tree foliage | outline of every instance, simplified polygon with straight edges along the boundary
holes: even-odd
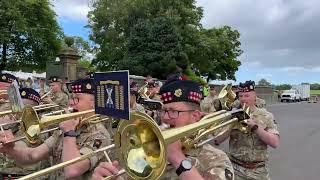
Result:
[[[276,85],[275,88],[277,90],[287,90],[291,89],[292,86],[289,84],[283,84],[279,85]]]
[[[263,79],[259,80],[258,85],[261,86],[271,86],[271,83],[266,80],[267,79],[261,78]]]
[[[219,28],[204,29],[200,22],[203,16],[203,12],[202,8],[196,6],[195,0],[181,0],[177,1],[173,0],[125,0],[121,1],[115,0],[97,0],[92,3],[93,10],[89,14],[89,27],[93,30],[89,38],[96,43],[97,55],[93,62],[100,70],[114,70],[126,68],[138,75],[142,75],[151,74],[155,77],[162,78],[170,71],[176,67],[180,67],[185,73],[189,68],[199,75],[204,75],[211,79],[235,79],[234,75],[237,70],[241,62],[236,59],[241,53],[239,38],[241,33],[227,26]]]
[[[0,1],[0,57],[1,61],[0,68],[1,70],[5,68],[12,70],[45,70],[46,61],[53,60],[60,48],[60,37],[62,37],[62,33],[56,20],[55,15],[48,0],[16,0],[14,1]]]

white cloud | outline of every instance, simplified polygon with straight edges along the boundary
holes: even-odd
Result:
[[[60,19],[65,19],[65,18],[78,21],[87,21],[87,15],[90,9],[88,0],[55,0],[52,2],[54,11],[56,12]]]

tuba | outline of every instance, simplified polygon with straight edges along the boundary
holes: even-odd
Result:
[[[86,154],[76,158],[26,176],[20,179],[23,180],[38,178],[65,167],[93,156],[98,153],[105,153],[107,160],[111,162],[106,152],[108,150],[115,149],[118,154],[121,163],[125,168],[119,171],[119,172],[116,176],[126,173],[131,179],[159,179],[165,170],[167,162],[167,155],[166,146],[169,144],[179,140],[181,141],[185,150],[203,145],[207,136],[213,134],[218,135],[225,132],[241,121],[249,118],[246,110],[240,109],[229,111],[223,110],[206,115],[198,122],[182,127],[170,129],[162,131],[151,117],[144,113],[138,112],[130,112],[130,120],[121,120],[114,136],[115,144],[101,148],[88,154]],[[106,177],[105,179],[115,178],[114,177]]]

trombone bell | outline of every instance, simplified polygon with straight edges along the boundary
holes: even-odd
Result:
[[[114,136],[116,147],[120,149],[116,152],[118,152],[118,156],[121,162],[126,165],[125,169],[129,176],[133,179],[156,179],[162,174],[165,169],[166,163],[166,153],[164,140],[161,134],[161,132],[157,125],[151,117],[143,113],[135,112],[130,114],[132,120],[128,121],[121,121]]]

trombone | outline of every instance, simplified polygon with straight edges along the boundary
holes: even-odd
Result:
[[[59,107],[59,105],[55,104],[44,104],[36,106],[32,107],[37,111],[40,111],[49,109],[57,107]],[[0,113],[0,117],[3,116],[10,115],[8,114],[16,113],[11,110],[7,110],[5,111],[1,111]]]
[[[8,142],[9,143],[11,143],[16,142],[20,140],[25,139],[31,144],[36,144],[40,138],[40,135],[44,133],[50,132],[58,129],[59,128],[48,129],[50,130],[41,131],[45,128],[49,127],[49,126],[58,124],[61,122],[72,119],[87,116],[85,115],[90,115],[90,116],[81,119],[79,126],[80,127],[86,124],[92,124],[96,123],[103,122],[109,119],[108,117],[101,117],[97,114],[91,115],[90,114],[94,113],[95,111],[94,109],[80,112],[76,112],[68,114],[64,114],[51,116],[44,116],[39,119],[37,112],[30,106],[26,106],[24,109],[22,114],[22,118],[20,122],[21,126],[20,126],[25,135],[24,137],[20,137]]]
[[[115,144],[110,145],[68,161],[58,164],[46,169],[41,170],[35,173],[19,178],[22,180],[34,179],[50,173],[93,156],[98,153],[104,152],[109,162],[111,162],[106,152],[108,150],[116,148],[121,164],[125,164],[125,169],[120,170],[118,174],[114,176],[104,178],[107,179],[113,178],[126,172],[131,179],[157,179],[164,173],[167,163],[166,161],[167,157],[166,146],[169,144],[179,140],[181,141],[186,150],[190,148],[202,146],[205,138],[212,133],[219,134],[226,132],[236,124],[244,120],[250,118],[246,110],[240,109],[236,110],[228,111],[223,110],[206,115],[198,122],[182,127],[170,129],[162,131],[150,116],[141,112],[130,112],[130,120],[123,120],[120,122],[114,137]]]
[[[42,100],[46,97],[52,93],[52,89],[49,90],[49,91],[42,96],[41,95],[41,100]]]

